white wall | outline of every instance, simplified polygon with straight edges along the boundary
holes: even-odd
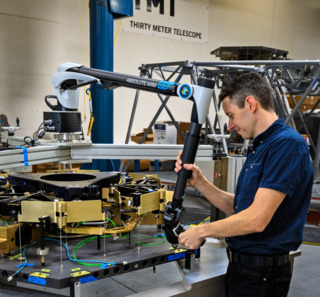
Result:
[[[48,109],[44,102],[45,95],[54,93],[50,83],[50,76],[55,73],[59,64],[69,61],[89,66],[88,21],[88,0],[0,0],[0,113],[7,114],[10,124],[15,124],[15,118],[19,116],[22,130],[15,134],[23,136],[32,134],[42,121],[42,111]],[[316,0],[201,0],[207,3],[209,12],[208,42],[204,44],[128,32],[121,29],[114,47],[114,71],[139,75],[138,67],[143,64],[163,62],[192,60],[201,61],[211,61],[217,59],[209,53],[220,46],[266,46],[289,51],[289,59],[320,59],[320,1]],[[118,143],[124,143],[135,94],[135,90],[121,88],[114,90],[114,140]],[[160,105],[160,101],[156,95],[145,93],[140,96],[132,133],[136,133],[147,127]],[[168,105],[177,121],[189,121],[190,105],[175,98],[171,98]],[[84,123],[84,129],[88,126],[88,105],[87,100],[82,93],[80,99],[80,109],[87,117]],[[114,23],[115,35],[121,22],[117,19]],[[164,111],[158,119],[169,120],[168,115]],[[197,0],[175,0],[198,3]],[[213,119],[213,110],[210,115]]]

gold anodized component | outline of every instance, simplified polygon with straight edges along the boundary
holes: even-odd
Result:
[[[105,220],[105,216],[102,212],[102,202],[99,200],[91,200],[87,201],[56,201],[52,202],[42,201],[21,201],[21,213],[18,217],[19,222],[38,223],[41,216],[49,216],[51,223],[57,223],[59,228],[65,227],[68,223],[79,223],[85,221],[96,221]]]

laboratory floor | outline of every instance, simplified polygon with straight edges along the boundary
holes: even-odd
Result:
[[[107,296],[114,297],[130,296],[156,288],[161,288],[181,281],[182,277],[180,272],[176,264],[172,262],[157,266],[154,272],[152,268],[148,268],[112,277],[96,282],[91,283],[86,289],[90,291],[90,296],[93,297]],[[302,244],[300,248],[302,255],[295,257],[293,276],[288,297],[319,297],[320,265],[320,246]],[[189,189],[186,193],[184,204],[187,210],[184,220],[193,220],[198,221],[207,218],[210,213],[210,207],[207,201],[203,198],[199,197],[195,191]],[[31,296],[35,297],[56,296],[61,296],[56,294],[50,294],[46,288],[39,292],[34,290],[0,284],[0,297],[19,296]],[[60,291],[64,296],[68,296],[70,290]],[[195,213],[195,218],[186,214],[191,211]],[[88,293],[83,292],[82,296],[89,296]],[[222,297],[215,294],[211,296]],[[311,226],[315,228],[320,228],[320,227]]]

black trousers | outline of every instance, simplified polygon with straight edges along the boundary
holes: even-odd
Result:
[[[227,270],[225,282],[225,297],[286,297],[288,293],[291,279],[291,266],[290,262],[280,266],[268,267],[255,267],[250,265],[230,262]]]

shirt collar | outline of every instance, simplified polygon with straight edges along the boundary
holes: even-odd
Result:
[[[285,123],[283,119],[277,119],[276,121],[263,132],[260,134],[255,138],[254,138],[252,143],[253,145],[253,147],[257,147],[258,145],[264,141],[272,134],[277,130],[284,125],[285,125]]]

